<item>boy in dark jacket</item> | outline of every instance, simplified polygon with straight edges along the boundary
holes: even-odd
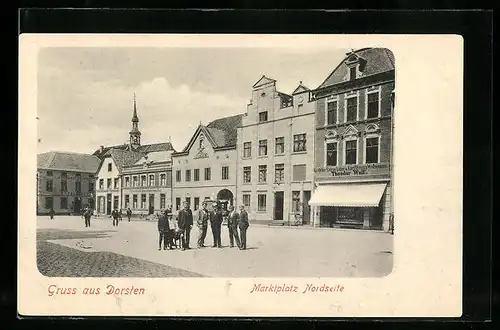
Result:
[[[165,250],[167,249],[169,232],[169,225],[167,211],[165,211],[159,216],[158,221],[159,242],[159,250],[161,250],[162,244],[163,242],[163,249]]]

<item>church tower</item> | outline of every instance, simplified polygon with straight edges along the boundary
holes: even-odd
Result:
[[[140,140],[141,132],[140,132],[138,127],[139,119],[137,115],[136,99],[135,92],[134,94],[134,103],[133,110],[132,125],[132,129],[129,133],[130,137],[130,144],[134,149],[140,146]]]

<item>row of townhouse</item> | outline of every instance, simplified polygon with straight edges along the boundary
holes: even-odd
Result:
[[[102,160],[96,173],[96,208],[99,213],[109,214],[113,208],[124,209],[130,207],[135,214],[150,214],[170,206],[178,211],[186,200],[195,211],[204,200],[216,200],[225,205],[245,205],[251,221],[279,224],[292,224],[300,217],[302,224],[320,227],[334,227],[341,226],[389,230],[390,219],[392,212],[392,184],[391,179],[393,120],[393,104],[395,76],[394,57],[389,50],[381,48],[366,48],[348,53],[318,88],[312,90],[300,83],[290,95],[279,91],[275,80],[263,75],[252,87],[252,96],[245,113],[217,119],[205,125],[200,124],[182,151],[175,151],[170,142],[141,146],[135,97],[129,143],[110,147],[102,147],[93,154]]]

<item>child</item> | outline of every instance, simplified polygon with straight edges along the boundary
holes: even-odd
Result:
[[[169,225],[168,240],[169,247],[170,249],[174,249],[174,245],[176,246],[178,245],[174,243],[174,239],[177,232],[179,232],[178,222],[174,219],[173,215],[169,209],[167,212],[168,221]]]

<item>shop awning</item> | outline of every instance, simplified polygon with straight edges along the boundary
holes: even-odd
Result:
[[[319,186],[313,194],[313,195],[309,202],[309,205],[323,206],[364,207],[377,207],[386,187],[386,183],[379,183],[375,184],[335,184]]]

